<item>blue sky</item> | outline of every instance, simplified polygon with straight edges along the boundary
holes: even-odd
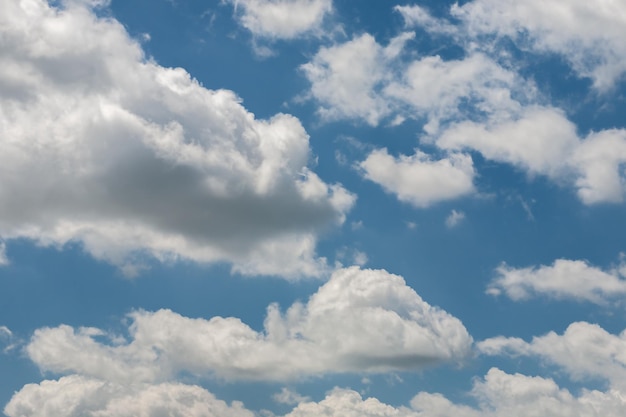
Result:
[[[385,2],[334,0],[131,0],[5,0],[0,6],[0,398],[6,416],[221,416],[303,417],[314,416],[619,416],[626,405],[625,259],[626,129],[624,118],[626,87],[626,5],[613,1],[501,0]]]

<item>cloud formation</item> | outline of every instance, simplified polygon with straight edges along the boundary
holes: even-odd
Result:
[[[470,351],[472,340],[459,320],[445,312],[424,302],[400,277],[381,270],[363,270],[354,267],[336,271],[328,282],[312,295],[306,304],[295,303],[283,314],[277,305],[269,305],[262,333],[257,332],[236,318],[213,317],[209,320],[187,318],[168,310],[153,312],[138,311],[131,314],[130,342],[104,343],[95,338],[116,338],[98,329],[84,328],[75,329],[67,325],[36,330],[26,349],[29,357],[43,370],[63,374],[74,373],[121,383],[132,381],[162,381],[184,372],[200,375],[209,375],[228,380],[286,380],[312,375],[335,373],[376,373],[392,371],[408,371],[444,361],[462,361]]]
[[[176,383],[122,385],[115,383],[77,375],[72,375],[55,380],[46,380],[38,384],[28,384],[15,394],[5,408],[4,413],[9,417],[82,417],[86,416],[103,417],[160,417],[164,416],[179,417],[254,417],[253,413],[245,409],[241,403],[235,402],[229,405],[201,387]]]
[[[307,33],[319,31],[325,17],[332,12],[333,8],[332,0],[226,0],[234,5],[236,14],[240,24],[256,36],[274,39],[292,39]]]
[[[388,119],[392,125],[410,119],[423,123],[419,136],[421,144],[432,145],[456,158],[463,153],[478,152],[486,159],[510,165],[531,176],[544,175],[558,184],[573,187],[584,204],[617,203],[624,201],[626,193],[626,177],[620,167],[626,160],[626,129],[609,129],[580,134],[577,126],[569,120],[563,110],[546,104],[531,79],[525,79],[512,69],[516,66],[501,64],[498,52],[493,50],[478,51],[460,32],[468,29],[460,22],[456,34],[445,21],[436,19],[418,6],[405,6],[396,8],[404,17],[407,25],[419,25],[457,41],[465,50],[463,58],[446,60],[437,55],[410,59],[408,44],[415,36],[414,32],[406,32],[392,39],[387,46],[380,45],[370,34],[364,34],[349,41],[320,49],[310,62],[301,67],[311,85],[309,95],[318,105],[318,112],[324,121],[344,119],[360,120],[375,126]],[[412,196],[403,187],[377,175],[367,176],[401,199],[417,206],[429,205]],[[479,0],[451,11],[469,20],[475,13],[499,10],[496,6],[482,10]],[[408,165],[395,162],[381,149],[369,155],[386,163],[396,174]],[[452,192],[448,199],[467,194],[473,189],[466,187],[463,192]],[[413,159],[422,160],[426,157],[420,149]],[[372,172],[371,163],[365,162],[369,167],[364,173]],[[421,194],[419,187],[413,193]]]
[[[580,260],[557,259],[551,266],[542,265],[537,267],[514,268],[504,264],[496,269],[497,276],[488,286],[487,293],[496,296],[503,293],[510,298],[516,301],[524,300],[542,295],[558,299],[568,299],[603,304],[613,301],[626,294],[626,280],[624,274],[626,270],[623,264],[609,271],[604,271],[585,262]]]
[[[0,4],[0,144],[3,150],[0,157],[0,238],[29,238],[47,246],[78,242],[93,256],[116,264],[131,275],[142,267],[141,258],[146,255],[162,260],[183,258],[201,262],[227,261],[233,263],[233,269],[244,274],[271,274],[289,277],[318,276],[326,270],[325,260],[315,257],[316,231],[341,222],[356,198],[340,186],[327,184],[306,167],[310,152],[307,134],[297,118],[281,113],[267,120],[258,120],[242,106],[241,101],[231,90],[207,90],[182,68],[165,68],[145,56],[141,48],[115,19],[97,17],[88,2],[65,1],[57,8],[42,0],[25,2],[9,1]]]
[[[550,332],[542,336],[534,337],[530,343],[519,338],[495,337],[477,343],[477,347],[483,354],[490,355],[523,356],[537,357],[550,364],[555,365],[563,370],[571,377],[578,380],[592,378],[609,382],[612,388],[626,392],[626,331],[616,334],[611,334],[598,325],[585,322],[574,322],[561,334]]]
[[[626,402],[620,392],[612,390],[605,392],[593,390],[584,390],[579,396],[575,396],[567,390],[560,387],[551,379],[514,374],[508,374],[496,368],[491,368],[482,380],[475,380],[473,390],[468,394],[479,404],[476,406],[454,403],[442,395],[423,392],[416,395],[410,402],[410,407],[396,407],[386,404],[375,398],[364,398],[357,392],[347,389],[334,389],[320,402],[304,402],[284,417],[342,417],[346,416],[381,417],[447,417],[452,416],[475,417],[520,417],[537,416],[570,417],[621,416]]]
[[[366,179],[370,180],[380,185],[388,192],[395,194],[399,200],[409,203],[416,207],[424,208],[439,202],[453,199],[470,194],[474,191],[473,180],[475,173],[471,156],[458,153],[452,154],[446,157],[435,161],[428,155],[418,150],[411,156],[402,156],[396,158],[388,154],[387,149],[379,149],[372,152],[358,165]]]
[[[606,90],[620,80],[626,72],[626,46],[623,41],[626,36],[626,6],[623,2],[608,0],[601,0],[591,3],[581,0],[573,0],[565,2],[557,0],[527,0],[523,2],[512,0],[474,0],[461,6],[455,5],[451,7],[451,14],[464,23],[464,32],[472,38],[488,35],[511,38],[519,47],[542,53],[549,52],[562,55],[579,75],[591,78],[596,88]]]

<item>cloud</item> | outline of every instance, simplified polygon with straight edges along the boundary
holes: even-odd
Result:
[[[571,299],[599,304],[603,304],[613,301],[626,294],[626,280],[623,274],[624,270],[622,265],[612,270],[605,271],[590,265],[586,261],[576,260],[557,259],[551,266],[544,266],[521,268],[512,268],[504,263],[496,269],[497,276],[488,286],[487,293],[496,296],[503,293],[510,298],[516,301],[524,300],[541,295],[559,299]]]
[[[470,194],[474,191],[473,179],[475,174],[472,160],[470,156],[458,153],[435,161],[428,155],[418,150],[411,156],[402,156],[396,158],[388,154],[386,149],[372,151],[359,165],[364,177],[382,186],[386,191],[397,195],[398,199],[411,204],[416,207],[424,208],[440,202],[457,198]]]
[[[435,18],[429,13],[427,9],[417,5],[395,6],[394,10],[400,14],[404,20],[406,27],[421,27],[432,33],[437,33],[451,35],[455,34],[458,30],[455,26],[442,19]]]
[[[406,42],[414,37],[414,33],[405,33],[391,40],[386,47],[380,46],[372,36],[366,33],[347,42],[320,49],[311,61],[301,66],[302,71],[311,84],[310,94],[320,105],[317,112],[324,120],[361,119],[373,126],[377,125],[391,110],[386,98],[382,96],[381,88],[390,78],[389,66],[400,53]]]
[[[6,326],[0,325],[0,345],[3,353],[7,353],[11,351],[17,347],[21,342],[16,338],[11,330]]]
[[[320,31],[324,18],[332,12],[333,8],[332,0],[225,0],[234,5],[236,14],[240,24],[254,34],[255,36],[274,39],[292,39],[307,33],[312,33]]]
[[[274,394],[272,398],[278,403],[282,404],[293,405],[300,404],[298,403],[309,401],[310,399],[309,397],[303,396],[294,391],[291,390],[285,387],[283,387],[279,393]]]
[[[461,211],[461,212],[455,211],[457,210],[452,210],[450,214],[446,219],[445,221],[446,227],[451,228],[455,227],[456,226],[465,219],[465,213]]]
[[[150,417],[172,416],[189,417],[254,417],[253,413],[245,409],[241,403],[235,401],[230,405],[218,399],[212,394],[198,386],[170,383],[151,385],[136,384],[130,385],[123,385],[77,375],[72,375],[55,380],[46,380],[38,384],[28,384],[15,394],[5,408],[4,413],[9,417],[82,417],[86,416],[109,417],[131,417],[135,416]]]
[[[442,395],[423,392],[416,395],[410,402],[410,407],[396,407],[386,404],[375,398],[363,398],[359,393],[348,389],[334,389],[320,402],[303,402],[284,417],[337,417],[341,416],[386,417],[445,417],[452,416],[475,417],[516,417],[539,416],[567,417],[574,416],[584,417],[607,416],[621,416],[626,403],[621,392],[612,390],[606,392],[585,390],[578,396],[572,395],[568,390],[561,388],[551,379],[514,374],[508,374],[496,368],[491,368],[483,379],[475,381],[470,396],[477,403],[477,407],[454,403]]]
[[[522,105],[512,97],[514,91],[522,81],[512,72],[503,68],[484,54],[474,53],[457,60],[444,60],[438,56],[428,56],[410,62],[398,77],[394,79],[385,86],[384,93],[387,99],[395,101],[405,116],[419,119],[426,118],[424,129],[430,135],[438,132],[441,124],[471,118],[498,120],[519,112]],[[527,94],[532,95],[532,88],[528,88]]]
[[[0,242],[0,266],[4,266],[9,265],[10,262],[6,254],[6,243],[1,241]]]
[[[300,67],[311,84],[310,95],[319,105],[318,114],[325,120],[353,119],[362,120],[373,126],[377,125],[388,116],[395,115],[391,124],[395,125],[408,118],[428,120],[424,130],[434,135],[442,121],[459,120],[469,112],[486,114],[493,118],[519,110],[520,104],[512,98],[512,92],[520,96],[533,95],[533,88],[517,89],[518,77],[481,53],[472,54],[462,59],[445,61],[438,56],[430,56],[408,61],[402,56],[407,42],[415,37],[414,32],[405,32],[392,39],[387,46],[380,45],[371,35],[366,33],[349,41],[329,47],[322,47],[309,63]]]
[[[601,90],[608,89],[621,79],[626,71],[626,46],[623,41],[626,36],[626,6],[623,2],[608,0],[601,0],[591,3],[581,0],[573,0],[565,2],[557,0],[529,0],[522,2],[511,0],[474,0],[461,6],[455,5],[451,8],[452,15],[464,23],[463,34],[474,40],[484,35],[510,38],[522,48],[542,53],[548,52],[562,55],[579,75],[591,78],[595,87]]]
[[[571,160],[572,165],[578,167],[579,177],[575,180],[579,198],[586,204],[592,204],[606,202],[618,203],[623,201],[626,190],[626,178],[622,166],[626,161],[626,129],[612,129],[590,134],[575,150]]]
[[[306,304],[295,303],[283,314],[275,304],[269,306],[262,333],[257,332],[236,318],[213,317],[209,320],[187,318],[168,310],[153,312],[137,311],[131,314],[130,341],[114,344],[98,341],[95,337],[114,337],[98,329],[88,328],[75,329],[67,325],[36,330],[26,350],[27,354],[42,370],[63,374],[73,373],[123,383],[131,381],[162,381],[184,372],[200,375],[209,375],[228,380],[287,380],[305,376],[335,373],[378,373],[392,371],[408,371],[444,361],[462,361],[469,352],[473,341],[460,321],[447,313],[424,302],[400,277],[381,270],[363,270],[354,267],[336,271],[328,282],[312,295]]]
[[[296,117],[280,113],[267,120],[258,120],[242,106],[241,99],[229,90],[208,90],[181,68],[166,68],[145,57],[141,48],[115,19],[97,17],[85,2],[66,2],[58,9],[41,0],[26,2],[4,1],[0,7],[0,47],[3,65],[0,71],[0,140],[3,151],[0,156],[0,236],[5,239],[29,238],[48,246],[79,242],[93,256],[113,263],[128,271],[140,271],[145,255],[165,261],[182,258],[200,262],[231,261],[234,270],[246,274],[268,274],[292,277],[320,275],[326,271],[326,260],[315,257],[316,231],[342,222],[356,198],[339,185],[328,185],[307,168],[309,137]]]
[[[483,122],[465,121],[451,124],[433,139],[438,147],[451,152],[467,151],[471,150],[480,152],[485,158],[515,166],[531,175],[545,175],[558,183],[575,187],[580,200],[587,205],[602,203],[618,203],[623,201],[626,190],[626,178],[619,167],[626,162],[626,129],[613,129],[590,133],[584,138],[579,137],[576,126],[559,109],[532,105],[524,107],[520,113],[507,120],[500,120],[496,122]]]
[[[569,120],[563,110],[547,105],[531,79],[525,79],[513,71],[514,65],[500,64],[501,56],[494,50],[481,51],[475,47],[472,37],[511,17],[506,10],[514,12],[527,7],[539,12],[541,2],[532,1],[514,5],[508,1],[491,4],[491,0],[477,0],[462,7],[454,6],[451,13],[463,19],[454,34],[449,23],[433,17],[419,6],[399,6],[395,9],[402,14],[408,26],[420,25],[439,33],[453,35],[451,39],[466,49],[464,58],[444,60],[439,56],[426,56],[412,60],[405,44],[416,35],[410,31],[395,38],[386,46],[381,45],[368,33],[343,43],[321,48],[309,63],[301,66],[311,85],[309,95],[318,105],[318,112],[325,121],[345,119],[362,120],[375,127],[387,118],[392,125],[411,119],[423,123],[420,141],[452,153],[475,151],[487,159],[512,165],[531,176],[542,175],[561,185],[574,187],[583,204],[616,203],[624,201],[626,178],[620,168],[626,161],[626,129],[610,129],[579,136],[577,126]],[[582,5],[570,3],[562,9],[578,20]],[[556,6],[551,1],[546,13],[553,13]],[[505,18],[500,19],[490,13],[499,10]],[[475,22],[484,22],[485,27]]]
[[[616,335],[609,333],[598,325],[585,322],[575,322],[570,325],[562,335],[550,331],[545,335],[533,338],[530,343],[518,338],[496,337],[484,340],[476,345],[483,354],[490,355],[523,356],[537,357],[564,370],[571,377],[578,380],[593,378],[608,381],[613,388],[624,391],[626,387],[626,331]]]

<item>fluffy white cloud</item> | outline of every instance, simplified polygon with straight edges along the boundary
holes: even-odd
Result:
[[[515,74],[503,68],[483,54],[478,53],[468,55],[462,59],[445,61],[438,56],[427,56],[409,63],[399,76],[385,86],[384,93],[387,98],[396,102],[396,106],[404,110],[407,117],[427,119],[424,129],[429,134],[437,133],[441,123],[479,117],[480,119],[499,120],[519,111],[521,107],[520,103],[512,98],[512,92],[520,81],[516,79]],[[531,87],[526,94],[533,93]]]
[[[414,37],[414,33],[405,33],[394,39],[385,47],[381,46],[370,34],[364,34],[345,43],[321,48],[309,63],[304,64],[301,68],[311,85],[310,95],[321,104],[317,111],[324,120],[335,120],[345,118],[362,119],[371,125],[377,125],[390,111],[390,105],[382,95],[380,90],[385,83],[389,82],[390,72],[388,67],[400,53],[406,41]]]
[[[306,168],[309,151],[308,135],[296,118],[281,113],[268,120],[258,120],[241,105],[241,101],[232,91],[205,89],[182,68],[165,68],[144,57],[143,51],[115,19],[97,17],[85,2],[64,2],[58,9],[41,0],[23,1],[9,0],[0,5],[0,163],[0,236],[6,239],[26,237],[47,245],[60,245],[78,240],[92,255],[113,262],[129,273],[142,268],[133,258],[146,254],[165,260],[180,257],[202,262],[229,261],[241,273],[259,273],[289,276],[318,275],[325,269],[325,261],[315,257],[316,230],[343,220],[355,198],[338,185],[328,185]]]
[[[30,358],[43,370],[59,373],[76,373],[117,382],[144,381],[161,381],[183,371],[201,375],[213,375],[222,379],[285,380],[303,376],[343,372],[374,373],[398,370],[408,371],[442,361],[461,361],[469,352],[472,340],[461,322],[447,313],[424,302],[400,277],[381,270],[363,270],[354,267],[337,271],[305,304],[295,303],[283,314],[276,305],[269,306],[263,332],[257,332],[236,318],[215,317],[209,320],[186,318],[168,310],[153,312],[138,311],[131,314],[130,342],[104,343],[95,337],[113,336],[92,328],[75,329],[65,325],[54,328],[43,328],[36,331],[26,349]]]
[[[402,58],[406,42],[414,38],[415,33],[407,32],[392,39],[387,46],[382,46],[370,34],[364,34],[344,43],[321,48],[311,61],[301,67],[311,84],[310,94],[319,104],[318,112],[324,120],[351,119],[361,119],[374,126],[393,113],[399,121],[407,117],[427,120],[425,130],[430,133],[436,132],[442,120],[457,120],[464,117],[468,111],[460,108],[470,108],[473,113],[481,113],[493,118],[519,110],[520,104],[511,97],[517,81],[515,74],[503,68],[483,54],[476,53],[459,60],[444,61],[438,56],[428,56],[407,62]],[[523,94],[532,95],[533,91],[531,87]]]
[[[568,184],[574,186],[582,203],[589,204],[622,202],[626,191],[626,177],[620,166],[626,162],[626,129],[613,129],[590,133],[584,138],[579,137],[576,126],[566,118],[563,112],[555,108],[538,106],[526,106],[517,114],[511,114],[511,118],[496,121],[482,122],[466,121],[452,124],[433,139],[438,147],[450,151],[478,151],[487,159],[510,164],[519,168],[531,175],[545,175],[561,184]]]
[[[455,151],[470,149],[478,151],[486,158],[515,165],[533,174],[542,174],[556,177],[565,171],[568,158],[579,143],[575,125],[568,120],[561,111],[553,108],[537,107],[526,107],[520,116],[505,121],[494,123],[480,123],[469,121],[454,124],[443,132],[436,140],[437,145],[444,149]]]
[[[524,417],[533,416],[570,417],[621,416],[626,405],[626,400],[621,392],[613,390],[605,392],[584,390],[579,396],[574,396],[567,390],[561,388],[551,379],[514,374],[508,374],[496,368],[491,368],[483,380],[477,380],[470,395],[478,403],[477,407],[454,403],[440,394],[420,393],[413,398],[409,407],[393,407],[374,398],[363,399],[359,393],[345,389],[336,389],[328,393],[325,399],[319,402],[307,402],[301,404],[285,417],[439,417],[459,416],[468,417]]]
[[[454,31],[449,23],[432,17],[420,6],[399,6],[395,9],[402,14],[407,25],[421,25],[432,31],[456,36],[458,42],[467,49],[465,58],[444,61],[440,56],[428,56],[410,60],[404,44],[415,35],[409,31],[394,39],[385,48],[367,33],[345,43],[321,49],[313,59],[302,67],[311,84],[310,96],[319,104],[319,112],[323,119],[361,119],[373,126],[388,118],[392,125],[409,118],[424,122],[421,141],[451,152],[476,151],[488,159],[512,165],[531,175],[545,175],[560,184],[574,186],[584,204],[622,202],[626,191],[626,177],[620,168],[626,161],[626,129],[615,129],[589,133],[586,137],[579,136],[576,125],[569,121],[562,110],[544,104],[533,83],[498,63],[499,57],[492,58],[493,50],[478,51],[470,40],[481,31],[496,30],[488,25],[501,25],[508,30],[517,26],[503,23],[512,16],[506,10],[541,9],[539,1],[522,2],[477,0],[460,7],[454,6],[451,12],[464,20]],[[571,2],[561,8],[564,14],[571,13],[575,22],[580,17],[583,3]],[[391,157],[384,157],[384,151],[376,151],[372,155],[391,166]],[[558,7],[550,1],[546,12],[549,16]],[[485,27],[479,25],[481,13],[485,13]],[[388,183],[385,188],[398,194]],[[584,57],[590,51],[579,49]],[[404,192],[404,201],[409,199]]]
[[[387,191],[396,195],[401,200],[409,203],[417,207],[427,207],[438,202],[457,198],[472,193],[474,189],[473,181],[474,175],[474,169],[472,160],[470,156],[461,154],[452,154],[445,158],[437,160],[433,160],[426,154],[418,150],[411,156],[402,156],[396,158],[388,154],[386,149],[372,151],[358,166],[363,172],[364,177],[380,185]]]
[[[488,286],[487,293],[497,295],[504,293],[513,300],[523,300],[539,295],[544,295],[555,298],[568,298],[602,304],[626,294],[626,283],[623,265],[612,270],[604,271],[581,260],[574,260],[558,259],[550,266],[545,266],[521,268],[513,268],[505,264],[496,268],[497,276]]]
[[[15,394],[5,408],[4,413],[9,417],[82,417],[86,416],[101,417],[160,417],[164,416],[177,417],[254,417],[253,413],[245,409],[241,403],[235,402],[230,405],[218,399],[212,394],[198,386],[186,385],[178,383],[166,383],[155,385],[122,385],[77,375],[72,375],[56,380],[47,380],[37,384],[28,384]]]
[[[539,52],[551,52],[562,54],[579,74],[591,78],[598,89],[608,89],[626,73],[626,45],[623,41],[626,36],[626,4],[620,1],[608,0],[599,0],[592,2],[581,0],[570,0],[565,2],[558,0],[474,0],[461,6],[455,5],[451,8],[452,15],[465,23],[464,33],[472,38],[484,35],[508,36],[523,48],[529,48]]]
[[[571,160],[572,165],[578,167],[580,174],[576,181],[579,198],[588,205],[601,202],[623,202],[626,191],[626,175],[623,170],[623,166],[626,162],[626,129],[613,129],[590,134],[584,142],[575,150]]]
[[[292,39],[309,32],[319,31],[325,16],[331,13],[333,8],[332,0],[226,0],[234,5],[240,24],[257,36],[278,39]]]
[[[609,333],[598,325],[585,322],[575,322],[570,325],[562,335],[552,332],[545,335],[533,338],[530,343],[518,338],[498,337],[487,339],[477,344],[480,351],[486,355],[531,356],[538,357],[547,362],[558,366],[568,373],[574,379],[597,378],[610,382],[611,386],[622,391],[626,390],[626,331],[616,335]]]

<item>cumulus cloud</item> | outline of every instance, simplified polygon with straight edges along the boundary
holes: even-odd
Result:
[[[410,62],[398,77],[385,86],[384,95],[394,101],[407,117],[428,120],[423,129],[430,134],[437,134],[441,123],[479,117],[482,120],[500,120],[520,111],[521,104],[512,97],[514,89],[520,88],[516,85],[521,82],[513,72],[505,69],[482,53],[472,53],[461,59],[453,60],[444,60],[438,56],[428,56]],[[532,94],[532,88],[528,89],[527,94]]]
[[[608,89],[621,79],[626,71],[626,46],[623,41],[626,36],[626,3],[610,0],[600,0],[592,3],[582,0],[573,0],[565,2],[557,0],[528,0],[521,2],[513,0],[475,0],[460,6],[455,4],[451,9],[452,15],[464,23],[463,32],[473,38],[486,35],[510,38],[522,48],[542,52],[558,53],[565,57],[580,75],[592,79],[595,87],[601,90]]]
[[[213,317],[209,320],[187,318],[168,310],[153,312],[138,311],[131,314],[130,341],[115,344],[98,341],[107,333],[93,328],[74,328],[64,325],[54,328],[43,328],[36,331],[26,349],[29,357],[43,370],[62,374],[75,373],[116,382],[143,381],[162,381],[182,371],[200,375],[210,375],[229,380],[286,380],[304,376],[346,372],[371,373],[412,370],[443,361],[462,361],[469,351],[473,341],[460,321],[447,313],[426,303],[400,277],[381,270],[363,270],[353,267],[336,271],[328,282],[312,295],[306,304],[295,303],[283,314],[277,305],[269,306],[262,333],[257,332],[236,318]]]
[[[571,299],[599,304],[604,304],[626,294],[626,283],[623,266],[607,271],[590,265],[587,261],[576,260],[558,259],[550,266],[543,265],[536,267],[514,268],[504,264],[496,269],[497,276],[488,286],[487,293],[496,296],[503,293],[510,298],[517,301],[528,299],[535,296],[542,295],[560,299]]]
[[[496,337],[485,340],[477,344],[479,350],[487,355],[526,356],[537,357],[562,369],[573,378],[578,380],[591,378],[604,380],[609,382],[611,386],[624,392],[626,388],[626,331],[616,334],[611,334],[598,325],[585,322],[574,322],[560,335],[554,332],[550,332],[542,336],[534,337],[530,343],[518,338]]]
[[[42,0],[25,2],[7,1],[0,4],[0,144],[3,150],[0,156],[0,238],[30,238],[43,245],[60,245],[79,241],[91,255],[114,263],[129,272],[140,270],[135,258],[147,255],[163,260],[183,258],[201,262],[230,261],[238,272],[249,274],[272,274],[293,277],[322,274],[326,267],[325,260],[315,257],[316,229],[342,222],[355,198],[339,185],[328,185],[306,167],[309,154],[308,136],[297,118],[280,113],[268,120],[258,120],[242,106],[240,99],[231,91],[206,89],[181,68],[166,68],[145,57],[141,48],[115,19],[97,17],[86,2],[65,2],[57,8]]]
[[[285,417],[341,417],[345,416],[384,417],[447,417],[452,416],[475,417],[516,417],[539,416],[568,417],[621,416],[626,402],[621,392],[612,390],[606,392],[585,390],[578,396],[572,395],[568,390],[561,388],[551,379],[514,374],[508,374],[496,368],[491,368],[482,380],[475,380],[473,390],[468,394],[477,402],[477,406],[454,403],[442,395],[423,392],[415,396],[410,403],[410,407],[396,407],[386,404],[375,398],[363,398],[359,393],[348,389],[334,389],[321,402],[303,402]]]
[[[240,24],[256,36],[275,39],[292,39],[307,33],[315,32],[320,30],[325,17],[332,12],[333,8],[332,0],[225,0],[234,5],[236,14]]]
[[[386,149],[372,151],[359,165],[364,177],[382,186],[386,191],[394,194],[402,201],[408,202],[416,207],[426,207],[442,201],[453,199],[469,194],[474,191],[473,179],[475,174],[472,160],[470,156],[458,153],[449,156],[435,161],[428,155],[418,150],[411,156],[401,156],[396,158],[388,154]]]
[[[559,109],[534,105],[525,107],[517,114],[511,114],[509,119],[485,122],[465,121],[451,124],[434,139],[437,146],[447,151],[458,152],[471,150],[480,152],[485,158],[499,162],[510,164],[531,175],[545,175],[560,184],[566,184],[574,187],[581,201],[588,205],[600,203],[617,203],[623,201],[626,190],[626,178],[620,167],[626,162],[626,129],[613,129],[590,133],[584,138],[578,135],[576,126]]]
[[[405,33],[395,38],[385,47],[376,42],[373,36],[366,33],[345,43],[321,48],[309,63],[302,65],[301,69],[311,84],[310,94],[319,104],[318,113],[324,120],[353,119],[360,119],[375,127],[391,111],[390,104],[382,94],[381,89],[389,80],[391,72],[390,67],[402,50],[406,42],[414,37],[414,33]]]
[[[560,36],[561,32],[549,26],[548,22],[566,20],[563,16],[570,14],[573,22],[589,18],[597,23],[608,17],[607,10],[622,7],[612,4],[583,18],[587,4],[572,2],[562,7],[549,1],[549,7],[542,8],[539,1],[516,3],[509,1],[476,0],[461,6],[454,6],[450,12],[460,19],[454,31],[450,23],[432,16],[420,6],[399,6],[395,8],[404,18],[407,26],[422,26],[433,32],[444,34],[466,49],[465,57],[445,60],[438,56],[425,56],[411,60],[405,44],[416,35],[410,31],[395,38],[385,47],[367,33],[346,42],[323,48],[302,68],[311,85],[309,95],[318,103],[318,112],[324,120],[351,119],[362,120],[374,126],[386,119],[393,126],[409,118],[423,123],[420,140],[449,152],[478,152],[487,159],[512,165],[531,176],[544,175],[559,184],[574,187],[581,201],[586,204],[623,202],[626,189],[626,177],[620,167],[626,162],[626,129],[615,129],[591,132],[585,136],[578,135],[577,126],[568,119],[564,111],[546,104],[532,81],[515,73],[513,65],[499,63],[501,57],[491,49],[480,51],[472,40],[481,34],[504,29],[518,33],[516,25],[506,23],[522,9],[544,14],[546,28],[539,30],[537,36]],[[596,55],[574,42],[567,44],[591,62]],[[618,39],[620,46],[623,35],[613,37],[613,30],[624,31],[610,24],[608,48],[616,48],[612,41]],[[580,30],[581,25],[571,25],[581,37],[596,36]],[[554,12],[559,6],[563,14]],[[598,33],[596,42],[603,38]]]
[[[235,401],[230,405],[218,399],[212,394],[198,386],[170,383],[151,385],[138,384],[130,385],[123,385],[77,375],[72,375],[55,380],[46,380],[38,384],[28,384],[15,394],[5,408],[4,413],[9,417],[82,417],[86,416],[103,417],[159,417],[163,416],[190,417],[254,417],[253,413],[245,409],[241,403]]]
[[[511,97],[518,81],[515,74],[503,68],[483,54],[479,53],[472,54],[462,59],[445,61],[438,56],[428,56],[407,62],[403,55],[407,42],[415,37],[414,32],[406,32],[392,39],[387,46],[383,46],[367,33],[341,44],[321,48],[311,61],[301,67],[311,85],[310,95],[319,105],[318,112],[324,120],[351,119],[362,120],[373,126],[378,125],[386,116],[395,115],[392,126],[407,118],[426,119],[425,130],[430,133],[436,133],[442,120],[459,120],[467,111],[463,108],[489,115],[492,119],[503,113],[517,111],[521,105]],[[532,87],[525,92],[532,95]]]

